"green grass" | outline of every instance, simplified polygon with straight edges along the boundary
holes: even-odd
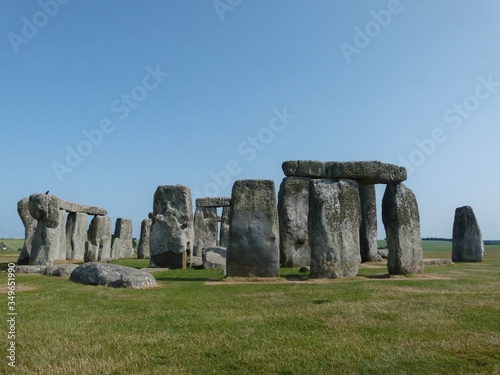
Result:
[[[23,247],[24,243],[24,239],[0,239],[0,244],[3,243],[7,249],[8,250],[17,251],[21,251]]]
[[[283,282],[271,284],[258,283],[230,284],[219,271],[197,270],[173,270],[154,274],[158,283],[158,288],[139,290],[117,289],[79,285],[62,278],[37,275],[17,275],[17,371],[7,368],[5,355],[1,360],[0,373],[41,374],[385,374],[500,374],[500,245],[494,253],[485,253],[484,263],[463,263],[451,266],[426,266],[424,277],[388,277],[384,263],[371,263],[361,268],[358,277],[345,280],[309,283],[307,274],[300,274],[297,269],[281,269]],[[450,257],[452,251],[436,244],[425,244],[425,258]],[[0,267],[17,259],[18,252],[0,252]],[[149,261],[133,259],[115,262],[139,268],[147,267]],[[6,324],[0,338],[1,348],[7,347]],[[6,289],[7,278],[3,273],[0,277],[0,288]],[[4,293],[3,306],[6,313],[7,297]]]

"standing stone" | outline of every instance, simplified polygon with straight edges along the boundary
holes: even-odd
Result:
[[[279,231],[276,196],[274,181],[270,180],[239,180],[234,183],[232,191],[232,201],[229,222],[230,220],[229,237],[227,252],[227,275],[246,277],[252,276],[263,277],[279,277]]]
[[[382,217],[386,232],[388,251],[387,264],[389,273],[393,275],[422,273],[424,268],[423,261],[423,252],[421,240],[420,222],[418,206],[414,193],[402,183],[388,184],[383,198],[382,207]]]
[[[194,256],[197,257],[202,257],[203,248],[203,244],[202,240],[198,240],[196,243],[196,245],[194,251]]]
[[[220,246],[225,247],[227,247],[227,244],[229,232],[229,218],[230,206],[224,206],[222,210],[220,229]]]
[[[58,228],[57,228],[59,232],[60,238],[60,251],[58,256],[55,260],[65,260],[67,259],[68,247],[66,231],[67,214],[66,210],[60,208],[59,211],[59,216],[60,216]],[[87,223],[85,223],[85,228],[87,225]]]
[[[36,229],[37,224],[37,220],[32,217],[29,211],[29,198],[27,197],[22,199],[18,202],[17,207],[18,213],[22,221],[25,228],[25,241],[20,255],[17,261],[17,265],[25,265],[29,264],[29,260],[31,252],[32,244],[33,237]]]
[[[315,278],[325,278],[356,277],[361,261],[359,239],[359,233],[361,222],[361,211],[358,184],[351,180],[341,180],[337,181],[325,179],[321,180],[311,180],[309,195],[309,242],[311,249],[311,258],[310,277]]]
[[[163,268],[167,267],[172,268],[186,268],[187,264],[187,257],[192,255],[194,236],[192,203],[191,192],[188,187],[180,185],[167,185],[158,187],[154,195],[153,216],[153,220],[150,237],[151,268],[158,267]]]
[[[361,208],[361,217],[362,219],[360,231],[360,253],[362,262],[372,262],[377,261],[377,256],[378,252],[377,245],[377,225],[376,194],[375,185],[359,185]]]
[[[309,267],[311,260],[311,249],[309,245],[308,225],[309,205],[309,187],[310,179],[299,177],[288,177],[283,179],[278,195],[278,205],[280,236],[280,262],[282,267]]]
[[[479,226],[471,206],[465,206],[456,209],[453,228],[452,251],[452,262],[483,262],[484,244]]]
[[[88,238],[87,228],[88,226],[88,214],[76,212],[77,213],[71,212],[67,215],[66,232],[66,249],[67,253],[64,259],[71,260],[84,260],[85,254],[85,245]]]
[[[98,215],[93,218],[88,229],[88,240],[86,243],[84,262],[94,262],[98,260],[106,261],[110,259],[111,247],[111,240],[112,226],[111,219],[107,216]]]
[[[114,239],[111,252],[111,258],[116,259],[131,258],[132,256],[133,243],[132,236],[132,220],[128,218],[118,218],[116,222],[115,228]]]
[[[195,211],[194,221],[195,243],[197,243],[201,239],[203,248],[209,248],[217,246],[218,222],[217,207],[197,207]]]
[[[60,254],[61,236],[59,227],[61,219],[59,204],[59,200],[55,195],[51,195],[37,193],[30,196],[29,201],[29,209],[31,216],[38,221],[31,245],[32,245],[29,263],[31,265],[42,265],[47,266],[52,265],[54,261],[58,258]]]
[[[152,222],[152,220],[148,218],[149,219],[144,219],[141,223],[141,230],[137,253],[139,259],[148,258],[150,257],[150,233]]]

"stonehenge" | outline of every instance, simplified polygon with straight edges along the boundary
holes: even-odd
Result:
[[[480,228],[472,208],[469,206],[464,206],[456,209],[454,218],[452,244],[452,262],[483,262],[484,244]]]
[[[65,201],[52,194],[34,193],[28,198],[24,198],[18,202],[18,211],[25,228],[25,245],[18,260],[19,264],[24,264],[46,266],[52,265],[54,261],[71,259],[84,261],[88,239],[87,222],[88,215],[95,215],[94,219],[98,217],[107,217],[107,211],[98,207],[82,205],[76,203]],[[106,237],[103,233],[100,237]],[[94,243],[98,241],[96,236]]]
[[[118,218],[116,221],[113,244],[111,250],[111,259],[131,258],[132,256],[133,243],[132,234],[132,220],[128,218]]]
[[[310,247],[311,273],[315,277],[340,277],[353,274],[356,267],[358,257],[352,258],[348,263],[351,267],[334,265],[343,263],[337,253],[344,255],[345,248],[349,246],[349,254],[353,254],[355,246],[362,262],[376,261],[378,257],[377,244],[376,195],[374,184],[386,184],[386,224],[389,258],[389,272],[394,274],[423,273],[423,252],[421,244],[419,216],[417,203],[413,193],[401,183],[408,177],[405,168],[377,161],[325,162],[306,160],[286,161],[281,165],[285,176],[280,188],[279,197],[280,231],[280,258],[282,266],[291,267],[310,266],[302,263],[305,257],[297,257],[298,250],[305,252],[306,237]],[[341,215],[344,209],[348,209],[355,199],[360,203],[359,216],[353,208],[351,214],[360,217],[357,237],[351,231],[358,219]],[[356,183],[357,199],[352,194],[352,189],[343,188],[344,193],[349,190],[352,202],[345,201],[343,195],[333,193],[339,188],[338,184],[350,182],[352,187]],[[332,232],[338,234],[340,242],[335,242],[337,238],[329,238]],[[330,206],[329,212],[323,212],[325,206]],[[308,204],[304,199],[309,194]],[[295,254],[295,258],[289,254]]]
[[[192,254],[194,238],[191,191],[188,187],[180,185],[165,185],[158,187],[154,195],[153,210],[153,221],[151,226],[150,239],[150,252],[151,256],[150,267],[171,268],[186,268],[188,259]]]
[[[406,169],[377,161],[327,162],[300,160],[283,162],[282,169],[285,175],[277,195],[273,180],[238,180],[233,184],[231,197],[208,197],[196,199],[194,213],[190,188],[182,185],[162,185],[157,187],[153,199],[153,211],[141,224],[141,232],[137,258],[150,258],[150,268],[185,268],[204,261],[212,267],[223,268],[223,256],[228,277],[278,277],[280,265],[284,267],[310,268],[311,278],[356,277],[361,262],[373,262],[380,258],[377,246],[377,214],[375,184],[385,184],[386,188],[382,203],[382,219],[387,235],[387,266],[390,274],[411,274],[423,272],[423,257],[418,206],[414,193],[403,184],[407,177]],[[132,219],[117,218],[113,241],[111,235],[112,225],[105,209],[65,201],[52,194],[33,194],[18,202],[18,212],[25,228],[25,245],[18,260],[19,264],[49,266],[59,260],[72,260],[88,262],[101,262],[132,257]],[[453,261],[481,261],[483,248],[479,229],[471,208],[457,209],[454,227]],[[94,216],[87,229],[88,215]]]
[[[416,199],[413,191],[409,189],[402,183],[388,184],[382,202],[382,219],[386,231],[388,251],[387,264],[388,270],[390,274],[398,275],[405,274],[417,274],[423,272],[423,255],[421,239],[419,213]]]
[[[32,217],[29,211],[29,198],[25,197],[18,202],[17,207],[18,213],[22,221],[25,228],[25,241],[20,255],[17,261],[17,265],[28,265],[30,257],[33,237],[36,229],[37,224],[37,220]]]
[[[152,222],[152,213],[150,213],[151,218],[144,219],[141,223],[141,229],[139,242],[137,250],[137,255],[139,259],[148,258],[150,257],[150,234]]]
[[[328,278],[353,277],[357,275],[361,259],[359,243],[359,232],[361,224],[361,206],[357,181],[344,179],[340,180],[321,179],[311,181],[309,195],[309,240],[311,251],[311,261],[310,274],[312,278]]]
[[[229,233],[227,251],[226,267],[228,276],[245,277],[253,276],[260,277],[279,277],[279,232],[277,204],[274,181],[270,180],[238,180],[233,184],[231,200],[231,208],[229,218]]]

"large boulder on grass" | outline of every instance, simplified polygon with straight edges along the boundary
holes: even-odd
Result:
[[[48,266],[45,270],[44,274],[48,276],[70,277],[71,273],[80,265],[74,264],[61,264],[57,265],[54,265]]]
[[[456,208],[453,228],[452,251],[452,258],[453,262],[483,262],[484,244],[479,226],[472,208],[468,206]]]
[[[78,267],[71,273],[70,280],[77,283],[92,285],[103,285],[116,288],[134,288],[139,289],[148,286],[152,286],[156,285],[156,280],[150,273],[133,268],[119,265],[93,262],[91,263],[86,263]]]

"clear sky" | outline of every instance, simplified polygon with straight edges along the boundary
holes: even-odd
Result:
[[[273,179],[278,187],[284,176],[280,164],[286,160],[374,160],[406,166],[410,173],[406,185],[414,191],[419,203],[423,236],[451,237],[455,208],[468,204],[474,209],[485,239],[500,239],[500,167],[498,149],[500,134],[500,3],[496,0],[412,0],[368,1],[318,0],[117,1],[44,0],[38,1],[1,0],[0,5],[0,106],[1,146],[0,237],[24,237],[24,231],[15,207],[20,198],[48,190],[62,199],[106,208],[113,222],[120,216],[133,219],[135,237],[139,236],[140,222],[152,209],[153,195],[158,185],[182,184],[192,188],[193,198],[206,195],[229,196],[233,182],[239,179]],[[383,224],[379,221],[379,238],[384,238]],[[379,203],[384,188],[377,188]]]

